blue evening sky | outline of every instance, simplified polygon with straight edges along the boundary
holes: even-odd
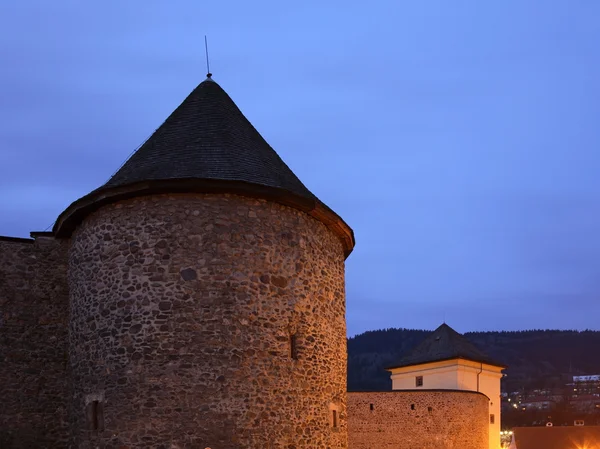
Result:
[[[384,327],[434,328],[445,320],[459,331],[546,328],[600,329],[600,94],[600,4],[597,0],[413,1],[203,1],[105,0],[101,2],[30,0],[11,0],[0,3],[0,235],[27,236],[30,230],[45,230],[68,204],[105,182],[135,147],[149,135],[205,76],[203,38],[208,35],[213,76],[305,184],[354,228],[358,245],[347,262],[347,314],[349,335]]]

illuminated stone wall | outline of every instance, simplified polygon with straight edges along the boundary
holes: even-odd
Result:
[[[354,392],[348,394],[348,433],[349,449],[488,449],[488,405],[489,399],[481,393],[463,391],[438,390],[430,391]]]
[[[177,194],[142,197],[107,205],[87,217],[73,234],[69,262],[69,278],[71,309],[70,357],[74,391],[71,420],[74,447],[141,448],[291,448],[347,448],[346,391],[346,339],[343,247],[337,237],[320,222],[299,211],[269,202],[230,195]]]

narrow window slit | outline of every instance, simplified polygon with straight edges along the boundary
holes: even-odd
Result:
[[[98,401],[96,400],[92,402],[92,430],[97,431],[99,426],[98,419]]]
[[[296,334],[291,334],[290,337],[290,355],[291,359],[296,360],[298,360],[297,336]]]
[[[87,404],[87,417],[88,429],[95,432],[104,430],[104,418],[103,403],[98,400],[93,400]]]

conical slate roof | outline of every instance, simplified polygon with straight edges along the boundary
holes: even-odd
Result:
[[[212,193],[229,193],[261,198],[277,202],[303,211],[324,223],[342,240],[346,255],[350,253],[354,245],[353,232],[343,220],[309,191],[245,117],[226,92],[209,77],[197,86],[181,104],[151,136],[104,185],[70,205],[58,218],[54,228],[55,236],[67,238],[86,215],[105,204],[127,198],[150,194],[183,192]]]
[[[394,365],[386,369],[390,369],[454,359],[459,358],[501,367],[506,365],[494,361],[476,347],[466,338],[444,323],[411,351]]]
[[[209,179],[245,182],[281,189],[312,201],[316,197],[308,190],[246,118],[225,91],[210,77],[197,86],[181,104],[103,187],[115,187],[142,181],[176,179]]]

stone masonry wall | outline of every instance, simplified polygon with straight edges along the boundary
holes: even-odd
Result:
[[[349,449],[488,449],[488,407],[489,399],[481,393],[446,390],[422,391],[356,392],[348,393],[348,409]]]
[[[140,197],[105,206],[86,218],[73,235],[70,256],[71,319],[70,356],[75,390],[71,420],[75,448],[169,448],[256,449],[347,448],[346,407],[346,351],[344,257],[341,243],[322,223],[296,210],[273,203],[231,195],[176,194]],[[90,406],[101,408],[90,415]]]
[[[66,407],[67,385],[66,377],[68,297],[67,276],[67,242],[57,241],[50,237],[40,237],[33,241],[0,239],[0,447],[4,449],[39,448],[65,448],[67,437]]]

